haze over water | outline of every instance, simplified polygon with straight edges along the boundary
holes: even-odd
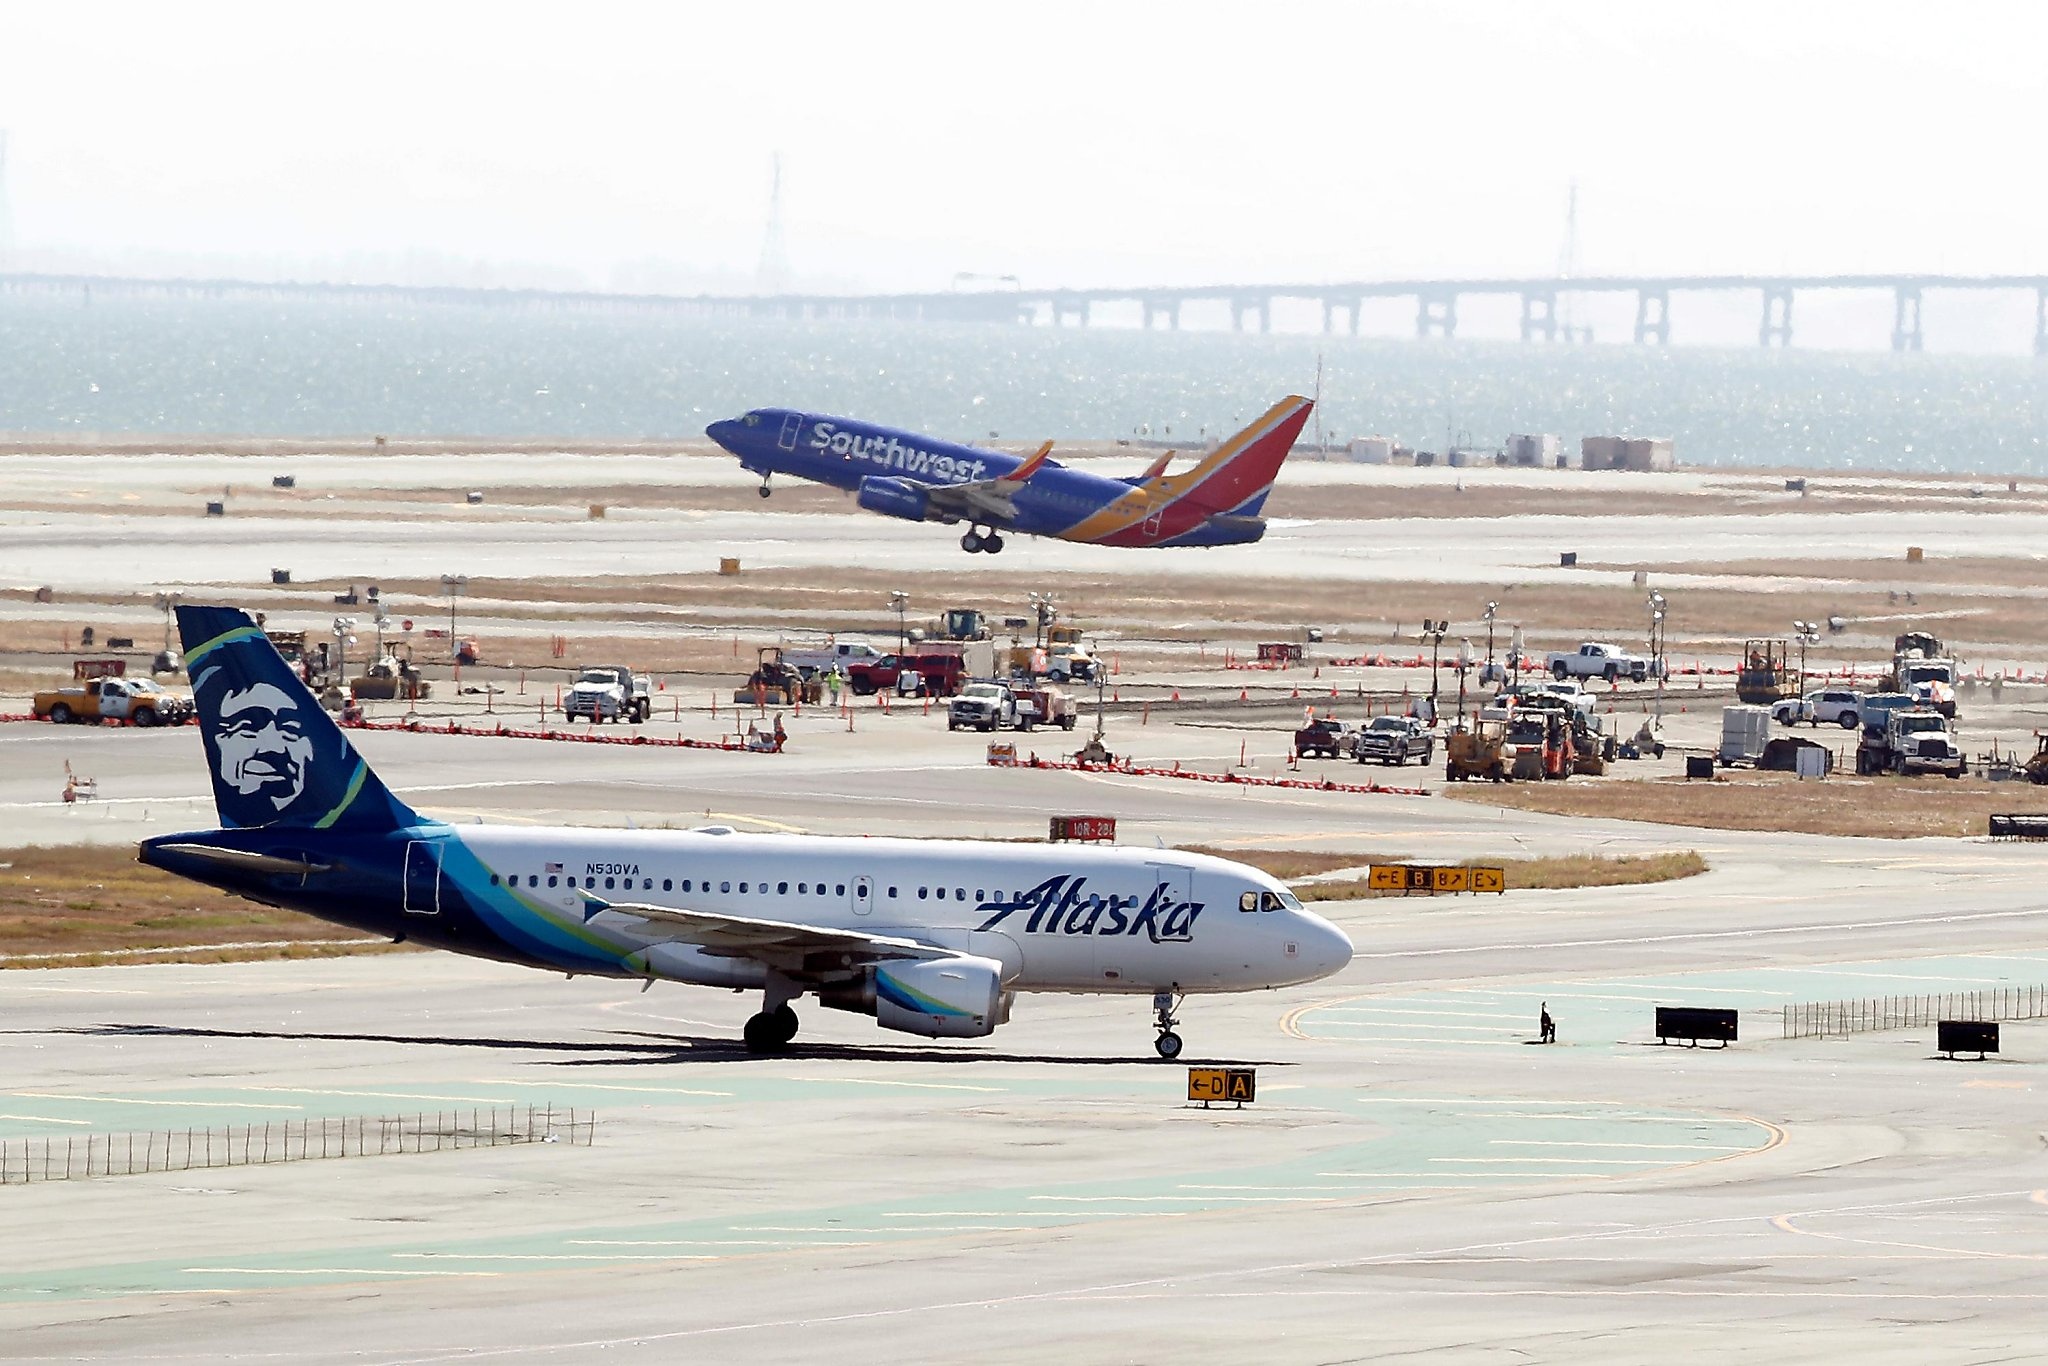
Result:
[[[18,435],[363,437],[369,435],[601,440],[696,437],[710,420],[773,404],[837,412],[959,439],[1107,439],[1143,435],[1192,444],[1250,419],[1285,392],[1312,393],[1321,355],[1324,427],[1331,440],[1378,433],[1439,451],[1451,432],[1491,448],[1511,432],[1559,432],[1572,450],[1582,434],[1670,435],[1684,464],[1928,470],[1988,474],[2048,474],[2048,364],[2026,357],[1410,341],[1317,336],[840,322],[811,324],[532,312],[455,304],[399,310],[353,303],[14,299],[0,304],[0,432]]]

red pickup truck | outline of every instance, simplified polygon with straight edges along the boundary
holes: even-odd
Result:
[[[847,668],[848,683],[854,693],[865,696],[881,691],[900,692],[899,677],[906,672],[915,672],[920,682],[912,696],[950,697],[959,692],[967,677],[967,662],[960,651],[923,650],[884,656],[876,661],[855,663]]]

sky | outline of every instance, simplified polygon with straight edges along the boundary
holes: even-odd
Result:
[[[1173,284],[1550,273],[1561,261],[1568,187],[1577,183],[1579,272],[2047,271],[2048,174],[2034,150],[2048,14],[2044,6],[1240,3],[784,4],[93,4],[0,0],[0,128],[9,132],[6,190],[14,267],[747,292],[758,282],[773,156],[783,158],[782,233],[791,281],[815,289],[940,289],[965,276],[1013,275],[1031,286]]]

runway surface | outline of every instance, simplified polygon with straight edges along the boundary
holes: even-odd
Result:
[[[409,798],[453,818],[748,822],[764,828],[1030,836],[1053,811],[1116,813],[1125,839],[1384,849],[1425,857],[1546,849],[1701,848],[1714,871],[1664,886],[1458,900],[1331,903],[1358,953],[1341,977],[1303,990],[1190,1000],[1181,1013],[1189,1058],[1257,1066],[1259,1099],[1244,1111],[1190,1107],[1182,1067],[1153,1060],[1145,1000],[1030,996],[990,1040],[928,1044],[811,1005],[792,1055],[751,1059],[735,1043],[751,997],[560,978],[445,956],[0,973],[0,1141],[529,1104],[596,1110],[594,1141],[0,1186],[0,1335],[6,1359],[315,1362],[786,1360],[939,1353],[999,1361],[1358,1360],[1433,1349],[1453,1359],[1638,1360],[1652,1350],[1804,1361],[1957,1359],[2027,1343],[2047,1303],[2048,1203],[2038,1088],[2048,1024],[2008,1023],[2003,1054],[1984,1064],[1938,1061],[1927,1029],[1783,1041],[1783,1003],[2048,984],[2039,849],[1966,840],[1850,841],[1565,821],[1429,799],[1242,790],[979,766],[978,739],[864,720],[854,735],[773,757],[409,735],[364,735],[364,751]],[[194,735],[19,729],[1,736],[0,809],[21,832],[101,836],[114,859],[139,835],[206,822]],[[112,812],[64,810],[27,773],[82,747],[122,791]],[[1656,1004],[1735,1006],[1743,1038],[1726,1052],[1655,1046]],[[1531,1044],[1541,1003],[1559,1020],[1558,1045]],[[1189,731],[1190,752],[1237,740]]]

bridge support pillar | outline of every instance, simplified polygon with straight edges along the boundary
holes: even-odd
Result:
[[[1350,306],[1350,334],[1354,337],[1359,336],[1364,298],[1353,299]]]
[[[1921,291],[1917,286],[1899,285],[1895,290],[1895,322],[1892,343],[1895,352],[1922,350]]]
[[[1258,329],[1262,334],[1270,331],[1271,310],[1270,299],[1251,299],[1233,298],[1231,302],[1233,331],[1244,331],[1244,317],[1247,312],[1256,312],[1258,319]]]
[[[2048,287],[2037,289],[2035,352],[2038,357],[2048,358]]]
[[[1790,287],[1765,287],[1763,294],[1763,311],[1760,329],[1760,345],[1766,348],[1774,346],[1790,347],[1792,331],[1791,319],[1793,292]]]
[[[1147,298],[1142,301],[1144,330],[1150,331],[1154,329],[1156,316],[1166,318],[1168,330],[1179,330],[1179,300],[1158,300]]]
[[[1638,344],[1652,343],[1660,345],[1669,344],[1668,291],[1643,289],[1638,291],[1638,303],[1635,326],[1635,339]]]
[[[1087,298],[1073,299],[1063,299],[1057,296],[1052,299],[1052,317],[1055,326],[1064,326],[1070,316],[1076,324],[1084,327],[1088,325],[1090,320],[1090,302]]]
[[[1521,335],[1523,342],[1535,340],[1539,336],[1546,341],[1555,341],[1557,334],[1556,299],[1554,293],[1523,293],[1522,298]]]
[[[1418,295],[1417,336],[1424,339],[1436,334],[1448,339],[1455,336],[1457,295],[1452,293],[1438,295],[1424,294]]]

